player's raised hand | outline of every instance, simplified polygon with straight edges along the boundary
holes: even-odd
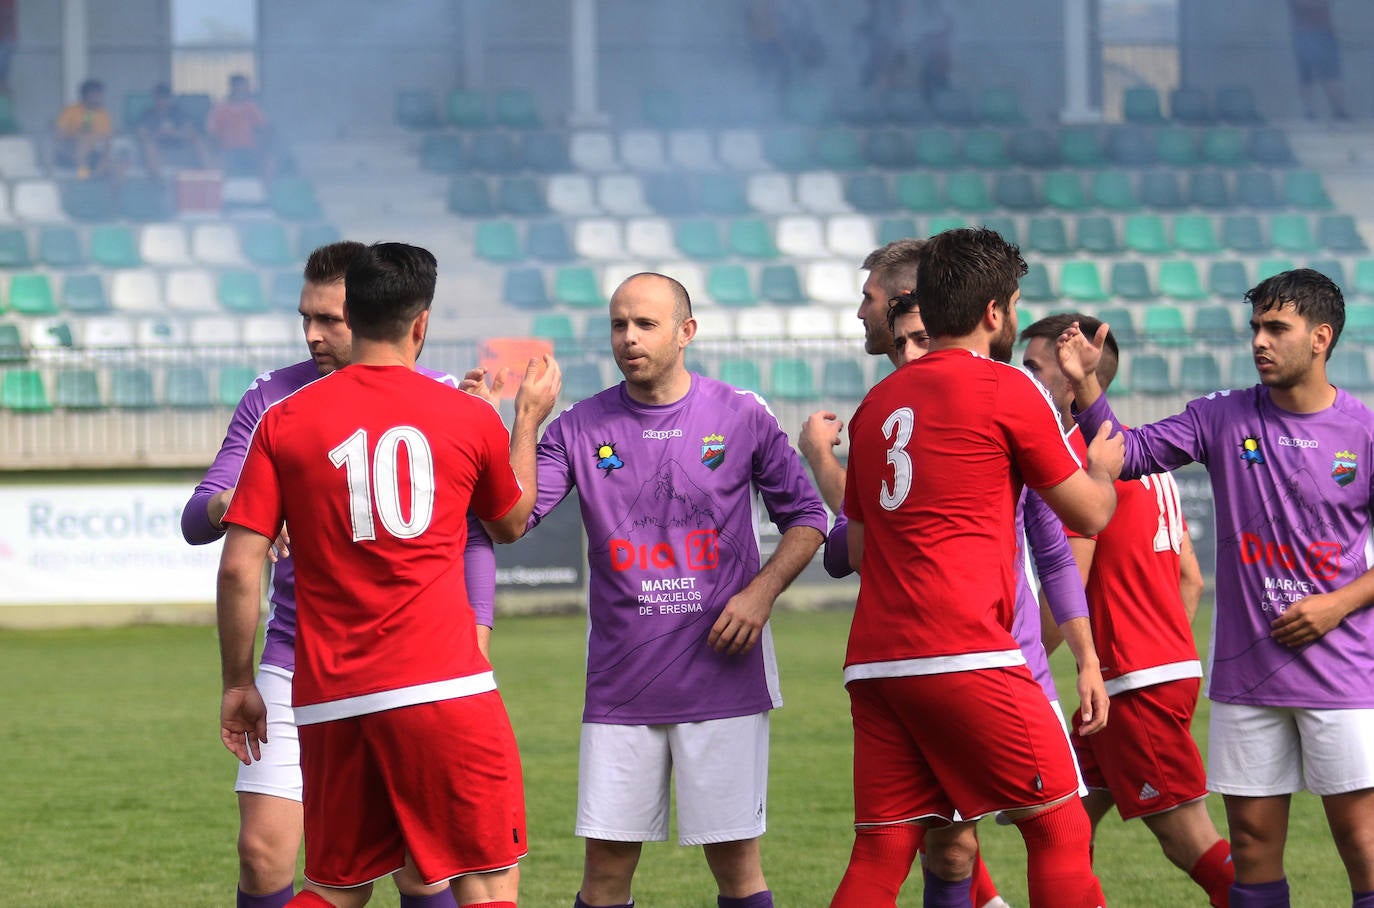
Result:
[[[480,367],[468,370],[459,384],[459,389],[485,400],[495,407],[499,406],[500,395],[509,374],[509,369],[500,370],[492,376],[492,383],[488,387],[487,380],[488,370]]]
[[[1076,389],[1095,373],[1110,326],[1104,322],[1091,340],[1082,331],[1078,323],[1074,322],[1058,339],[1057,352],[1060,365],[1065,376]]]
[[[223,694],[221,710],[221,737],[225,747],[246,765],[260,758],[260,745],[267,742],[266,706],[255,685],[251,684],[244,687],[227,687]]]
[[[728,600],[720,616],[712,627],[708,636],[708,644],[717,652],[732,656],[747,653],[756,645],[772,610],[773,600],[765,593],[747,587]]]
[[[1103,422],[1088,448],[1088,458],[1087,469],[1090,474],[1105,473],[1113,482],[1120,477],[1124,463],[1124,433],[1116,431],[1110,420]]]
[[[552,354],[545,354],[529,360],[522,380],[517,391],[515,405],[517,418],[533,419],[536,426],[549,416],[561,391],[561,368]]]
[[[813,413],[804,421],[798,440],[798,447],[803,457],[810,463],[814,463],[814,458],[825,456],[834,447],[841,443],[841,433],[844,423],[835,413],[827,411],[818,411]]]

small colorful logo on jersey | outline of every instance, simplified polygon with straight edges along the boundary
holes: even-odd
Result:
[[[722,464],[725,456],[725,440],[723,436],[718,434],[712,434],[702,438],[701,460],[704,465],[714,471]]]
[[[1265,459],[1260,447],[1259,439],[1252,435],[1245,437],[1240,444],[1242,461],[1248,465],[1265,464]]]
[[[609,442],[599,445],[596,451],[597,460],[596,468],[603,470],[605,475],[609,475],[613,471],[623,468],[624,462],[616,452],[614,444]]]
[[[1357,464],[1355,453],[1350,451],[1339,451],[1335,455],[1331,471],[1331,476],[1336,483],[1343,487],[1352,483],[1356,477]]]

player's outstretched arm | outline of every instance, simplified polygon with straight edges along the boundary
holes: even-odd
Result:
[[[1314,641],[1331,631],[1349,614],[1374,602],[1374,570],[1369,570],[1345,586],[1330,592],[1308,596],[1291,605],[1277,618],[1271,622],[1271,637],[1285,646],[1298,647]]]
[[[515,419],[511,431],[511,465],[522,488],[521,497],[513,508],[496,521],[482,521],[494,541],[502,543],[514,542],[523,535],[537,498],[537,451],[539,428],[552,411],[561,390],[561,369],[551,353],[530,360],[518,390],[515,403]]]
[[[1075,402],[1080,410],[1085,409],[1097,400],[1103,392],[1096,376],[1096,371],[1110,326],[1106,323],[1102,324],[1095,336],[1090,339],[1083,334],[1076,321],[1058,338],[1057,351],[1060,366],[1075,394]]]
[[[1055,486],[1037,490],[1044,500],[1070,530],[1083,535],[1095,535],[1105,528],[1115,509],[1116,499],[1114,483],[1121,473],[1124,455],[1124,439],[1121,433],[1112,436],[1113,425],[1109,421],[1103,423],[1089,446],[1086,466]]]
[[[837,515],[842,509],[846,477],[845,470],[834,453],[834,448],[839,445],[844,424],[834,412],[818,411],[809,416],[803,424],[798,440],[798,449],[810,468],[818,490],[827,507]]]
[[[272,540],[245,528],[230,524],[224,543],[217,584],[217,617],[220,644],[223,691],[221,710],[221,733],[223,744],[245,764],[260,757],[259,743],[266,742],[266,708],[254,684],[254,642],[256,638],[261,596],[262,567]]]
[[[730,598],[709,634],[707,643],[717,651],[729,655],[746,654],[758,642],[777,597],[811,561],[824,539],[820,531],[810,526],[793,526],[784,531],[776,549],[768,561],[744,589]]]
[[[1085,617],[1072,619],[1061,624],[1059,628],[1065,643],[1073,654],[1078,669],[1077,686],[1082,721],[1077,730],[1082,735],[1090,735],[1102,730],[1106,726],[1108,719],[1109,700],[1101,673],[1099,659],[1092,640],[1089,619]]]

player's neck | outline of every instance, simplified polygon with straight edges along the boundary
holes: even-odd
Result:
[[[931,338],[930,347],[930,352],[949,349],[963,349],[985,357],[990,357],[990,338],[979,333],[975,333],[958,337],[951,337]]]
[[[415,369],[416,353],[409,348],[390,343],[362,339],[354,336],[352,363],[371,366],[403,366],[410,369]]]
[[[684,367],[651,384],[637,384],[626,381],[626,392],[635,402],[651,406],[664,406],[678,402],[687,395],[691,387],[691,375]]]
[[[1301,414],[1307,414],[1320,412],[1332,406],[1336,398],[1336,389],[1329,383],[1323,364],[1315,367],[1301,382],[1291,387],[1283,388],[1269,388],[1269,395],[1272,402],[1283,411]]]

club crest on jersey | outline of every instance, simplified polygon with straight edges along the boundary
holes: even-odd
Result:
[[[602,470],[606,476],[613,471],[623,468],[624,463],[617,453],[614,443],[608,442],[598,446],[596,452],[597,461],[596,468]]]
[[[1260,446],[1259,439],[1253,435],[1249,435],[1244,438],[1240,444],[1241,456],[1242,461],[1251,466],[1265,463],[1265,459]]]
[[[726,447],[724,436],[717,434],[711,434],[702,438],[701,461],[706,467],[713,471],[719,467],[724,461]]]
[[[1350,451],[1338,451],[1335,455],[1331,470],[1331,477],[1339,485],[1343,487],[1351,484],[1356,477],[1357,462],[1355,453]]]

